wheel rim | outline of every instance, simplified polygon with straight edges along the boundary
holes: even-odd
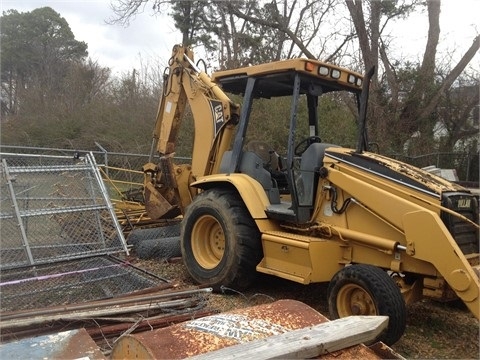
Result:
[[[379,315],[373,299],[367,291],[361,287],[355,284],[347,284],[340,289],[337,296],[337,309],[339,317],[344,317],[352,315]]]
[[[206,269],[213,269],[219,264],[223,256],[225,249],[225,235],[222,227],[215,217],[208,215],[203,215],[195,223],[192,230],[192,237],[191,242],[193,255],[199,265]]]

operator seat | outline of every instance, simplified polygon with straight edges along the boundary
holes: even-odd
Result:
[[[268,144],[264,142],[256,140],[251,140],[246,146],[246,151],[250,151],[255,153],[262,159],[264,168],[270,171],[273,170],[279,170],[279,156],[272,147]]]
[[[253,152],[261,158],[263,162],[263,167],[270,172],[273,181],[278,189],[280,194],[288,194],[289,192],[288,182],[287,179],[283,164],[285,163],[279,155],[270,145],[265,142],[257,140],[253,140],[248,142],[246,146],[246,150]]]
[[[337,145],[322,143],[312,143],[303,153],[301,156],[300,171],[300,175],[296,181],[299,206],[313,206],[315,199],[315,193],[318,183],[318,171],[323,165],[323,161],[325,149],[331,147],[340,147]]]

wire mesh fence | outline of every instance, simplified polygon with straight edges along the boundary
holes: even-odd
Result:
[[[94,153],[49,149],[46,154],[39,150],[32,154],[22,150],[14,153],[0,152],[0,307],[2,312],[18,311],[111,298],[152,287],[164,280],[111,257],[107,254],[128,252],[126,242],[110,195],[116,186],[111,186],[104,173],[110,169],[110,175],[119,179],[120,184],[137,181],[141,187],[142,172],[133,173],[137,178],[128,178],[128,173],[97,163]],[[109,161],[118,166],[136,167],[146,162],[146,156],[127,156],[110,154]],[[95,154],[101,162],[104,154]]]
[[[29,265],[36,265],[64,260],[127,250],[125,241],[93,156],[89,154],[82,158],[66,156],[11,154],[1,153],[0,187],[1,193],[0,204],[1,260],[0,269],[7,269]]]
[[[73,158],[83,157],[87,154],[92,154],[101,171],[102,176],[107,184],[107,191],[111,198],[117,200],[127,200],[143,202],[143,182],[144,176],[142,168],[149,160],[149,155],[145,154],[110,152],[103,148],[100,144],[96,143],[98,148],[102,151],[88,151],[69,149],[47,148],[15,146],[0,145],[0,148],[3,153],[8,153],[20,155],[25,154],[32,154],[54,156],[61,156]],[[179,164],[191,162],[191,158],[185,157],[175,157],[175,163]],[[154,158],[153,162],[159,162],[158,158]]]
[[[3,271],[0,285],[1,305],[1,311],[17,311],[43,307],[66,305],[82,302],[105,299],[155,286],[165,281],[153,275],[140,270],[124,262],[108,256],[95,257],[44,265],[14,269]]]
[[[402,154],[385,154],[388,156],[405,162],[418,167],[425,167],[433,165],[440,168],[451,168],[456,169],[460,181],[478,181],[479,175],[479,153],[453,152],[438,153],[425,154],[418,156],[410,156]],[[103,148],[100,144],[96,143],[97,147],[102,151],[91,151],[100,167],[104,168],[106,173],[110,179],[117,181],[131,182],[136,184],[135,188],[143,183],[143,179],[142,166],[148,162],[149,155],[143,154],[111,152]],[[49,155],[61,155],[74,157],[78,154],[84,154],[87,152],[71,149],[45,148],[26,147],[18,146],[0,145],[1,151],[11,153],[21,153]],[[175,163],[179,164],[192,162],[190,157],[175,157]],[[126,169],[133,171],[131,173],[123,171]],[[125,191],[129,190],[129,186],[125,186]]]

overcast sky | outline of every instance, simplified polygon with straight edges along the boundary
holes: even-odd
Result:
[[[110,5],[110,0],[0,0],[2,12],[12,8],[22,12],[27,12],[42,7],[49,6],[66,19],[76,39],[87,43],[89,55],[92,59],[98,61],[100,65],[110,67],[113,72],[122,72],[141,67],[139,63],[161,60],[164,64],[170,55],[173,44],[181,41],[181,34],[174,27],[167,15],[153,15],[149,9],[142,14],[137,15],[135,19],[131,21],[128,27],[106,24],[106,20],[110,19],[113,15]]]
[[[173,44],[181,42],[181,34],[176,30],[167,14],[159,15],[154,15],[148,6],[143,14],[139,14],[127,27],[106,24],[105,21],[112,17],[113,13],[110,7],[110,0],[0,0],[2,12],[9,9],[15,9],[21,12],[27,12],[40,7],[49,6],[59,13],[69,24],[77,40],[86,42],[88,46],[89,56],[103,66],[110,67],[114,73],[121,73],[135,68],[139,69],[141,63],[166,65]],[[470,45],[475,35],[480,29],[480,23],[478,19],[480,12],[480,0],[443,0],[441,15],[441,44],[443,49],[455,50],[459,57]],[[427,15],[423,13],[412,17],[407,23],[403,23],[391,31],[398,31],[405,42],[397,47],[402,52],[403,57],[412,57],[416,60],[422,57],[428,25]],[[477,55],[476,63],[480,62]]]

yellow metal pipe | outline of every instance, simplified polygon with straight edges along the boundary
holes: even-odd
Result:
[[[367,245],[371,247],[378,248],[392,252],[396,250],[400,242],[380,237],[336,226],[327,224],[323,224],[316,227],[320,232],[325,233],[338,235],[342,240],[347,241],[353,241],[361,243]]]

